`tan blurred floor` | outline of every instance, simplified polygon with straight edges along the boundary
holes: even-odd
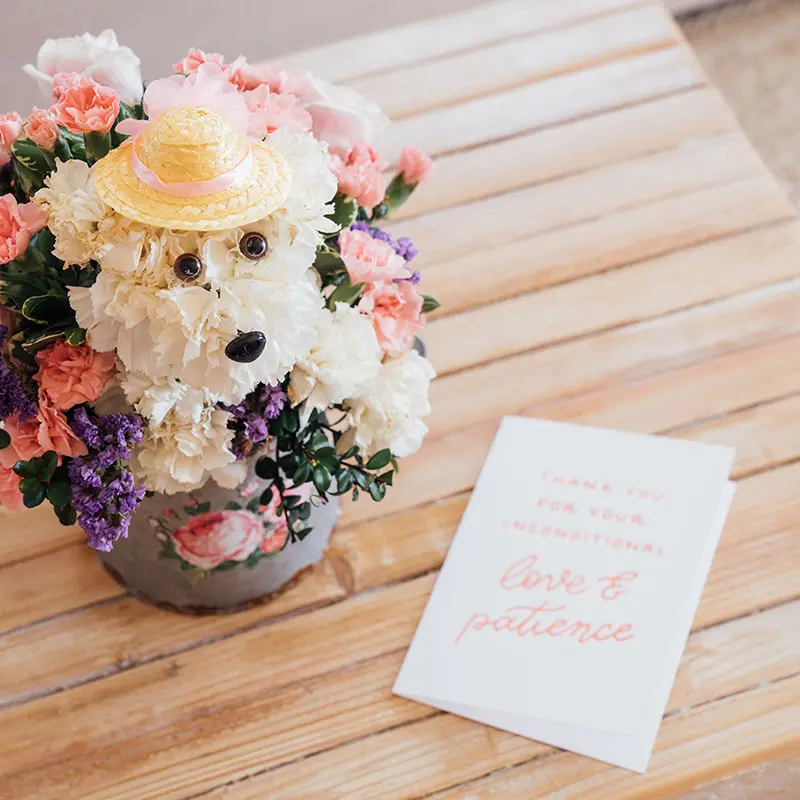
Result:
[[[682,25],[701,62],[711,78],[719,87],[733,108],[749,137],[795,204],[800,205],[800,50],[800,0],[748,0],[684,19]]]

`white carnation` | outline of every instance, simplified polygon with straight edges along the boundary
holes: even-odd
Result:
[[[267,144],[284,158],[291,172],[291,185],[284,207],[288,218],[294,225],[305,225],[315,232],[332,233],[337,230],[337,225],[325,217],[333,211],[332,201],[337,191],[337,180],[330,167],[326,144],[317,140],[310,134],[296,134],[280,127],[266,138]]]
[[[430,382],[436,375],[431,364],[413,349],[401,356],[386,360],[366,392],[356,398],[348,399],[345,404],[348,409],[350,428],[340,441],[340,449],[345,450],[355,443],[367,456],[388,447],[395,456],[404,457],[413,453],[420,447],[427,430],[422,418],[430,412],[428,393]]]
[[[220,479],[221,485],[231,486],[231,480],[241,471],[235,467],[236,458],[229,448],[234,432],[227,427],[230,416],[226,411],[199,402],[188,408],[173,407],[158,423],[151,419],[145,428],[143,441],[136,447],[131,464],[135,476],[151,491],[170,494],[200,488],[208,478]]]
[[[99,257],[111,247],[105,230],[112,225],[114,211],[104,204],[95,190],[91,169],[85,162],[77,160],[58,161],[56,170],[45,179],[45,186],[35,194],[34,199],[47,213],[47,223],[55,238],[54,254],[68,264],[84,265],[91,259]]]
[[[320,314],[315,333],[315,340],[308,354],[299,361],[292,372],[289,390],[290,399],[295,406],[304,400],[307,413],[313,408],[324,409],[345,399],[364,393],[380,371],[382,354],[371,321],[355,308],[339,302],[333,312],[325,311]]]
[[[206,389],[193,388],[172,378],[152,378],[145,374],[125,372],[118,377],[128,403],[132,405],[138,413],[144,416],[154,424],[159,425],[172,410],[177,411],[181,417],[192,417],[198,407],[215,405],[220,400]]]

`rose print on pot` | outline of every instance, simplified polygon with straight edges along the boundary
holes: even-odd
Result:
[[[197,568],[204,570],[215,569],[226,561],[240,562],[245,561],[261,544],[264,537],[264,527],[260,518],[251,512],[244,510],[225,510],[200,514],[171,534],[177,555]]]

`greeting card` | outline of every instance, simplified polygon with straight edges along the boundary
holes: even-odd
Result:
[[[394,687],[396,694],[532,738],[640,772],[644,772],[734,491],[728,477],[733,458],[732,448],[518,417],[504,418]]]

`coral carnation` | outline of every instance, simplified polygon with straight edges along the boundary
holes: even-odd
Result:
[[[109,381],[115,373],[115,357],[113,353],[98,353],[86,344],[78,346],[60,340],[45,349],[38,352],[36,358],[39,368],[36,378],[56,410],[67,410],[80,403],[93,401],[100,397]]]
[[[24,254],[32,234],[44,227],[46,215],[35,203],[18,204],[14,196],[10,194],[0,196],[0,264],[5,264]]]
[[[71,82],[60,96],[51,110],[57,122],[75,134],[98,133],[107,133],[112,128],[120,109],[119,95],[112,89],[103,86],[88,78],[82,77]]]

